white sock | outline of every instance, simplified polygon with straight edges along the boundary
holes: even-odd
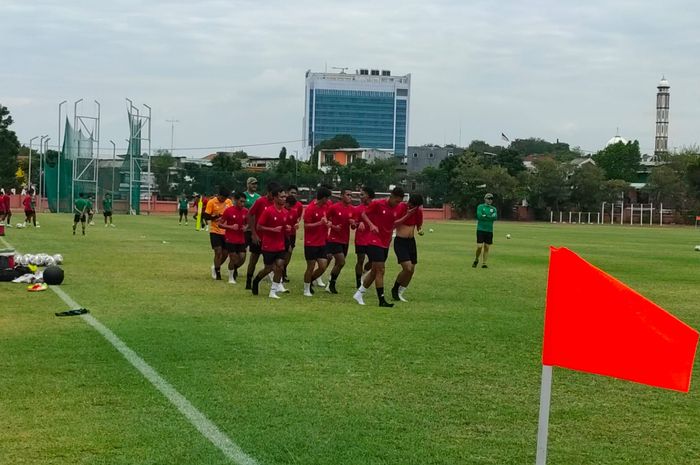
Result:
[[[399,286],[398,291],[399,293],[403,293],[407,288],[408,287]]]
[[[309,292],[310,294],[310,288],[311,284],[309,283],[304,283],[304,292]]]
[[[360,293],[365,293],[367,291],[367,287],[366,289],[362,283],[360,287],[358,290]]]

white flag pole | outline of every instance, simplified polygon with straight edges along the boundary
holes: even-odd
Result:
[[[546,465],[547,452],[548,430],[551,395],[552,377],[552,366],[543,365],[542,370],[541,390],[538,429],[537,442],[536,465]]]

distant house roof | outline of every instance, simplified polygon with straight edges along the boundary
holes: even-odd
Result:
[[[595,161],[590,157],[580,157],[572,160],[568,163],[577,167],[580,167],[585,164],[590,163],[594,165],[595,165]]]

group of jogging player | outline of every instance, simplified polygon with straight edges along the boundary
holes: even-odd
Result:
[[[298,190],[296,186],[282,187],[278,182],[269,182],[264,195],[258,194],[258,181],[252,177],[247,180],[245,191],[232,193],[223,188],[208,201],[202,217],[209,222],[210,243],[214,254],[211,275],[214,280],[222,280],[221,268],[228,259],[228,282],[235,285],[239,272],[248,257],[245,287],[255,295],[259,295],[259,285],[265,279],[271,279],[269,297],[275,299],[288,292],[284,284],[288,281],[287,268],[296,245],[297,231],[303,226],[306,268],[303,277],[303,296],[312,297],[315,292],[314,286],[323,287],[328,293],[337,294],[337,282],[348,257],[351,233],[355,232],[355,251],[357,258],[355,269],[355,282],[357,290],[353,297],[358,304],[365,305],[364,294],[374,283],[380,307],[393,307],[384,296],[385,264],[394,235],[394,250],[401,269],[390,292],[394,301],[407,301],[404,294],[414,274],[417,257],[415,234],[422,234],[423,215],[422,208],[423,198],[415,193],[404,203],[404,190],[395,187],[387,199],[374,200],[374,190],[368,187],[361,188],[360,205],[353,206],[351,189],[340,189],[340,199],[333,202],[331,189],[325,185],[319,188],[314,199],[305,207],[297,200]],[[326,285],[320,278],[332,263],[330,279]],[[255,272],[261,255],[263,259],[263,268]]]

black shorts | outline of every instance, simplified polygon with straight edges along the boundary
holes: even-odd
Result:
[[[326,250],[327,254],[332,255],[338,254],[342,253],[345,256],[347,256],[349,245],[345,244],[333,242],[328,242],[326,246]]]
[[[292,235],[294,236],[286,236],[285,238],[285,242],[286,250],[291,252],[295,247],[296,243],[296,235]]]
[[[112,212],[110,211],[104,211],[103,213],[104,217],[110,217],[112,216]]]
[[[25,210],[25,215],[26,217],[35,216],[35,210]]]
[[[388,257],[389,250],[390,249],[372,245],[367,245],[367,255],[370,262],[385,263]]]
[[[86,222],[86,216],[87,215],[83,214],[76,213],[74,216],[74,223],[81,222]]]
[[[245,231],[245,235],[246,245],[247,246],[250,253],[260,255],[262,252],[261,245],[260,243],[256,244],[253,242],[252,237],[252,232],[250,231]]]
[[[355,245],[355,253],[358,255],[366,255],[367,253],[367,245]]]
[[[228,253],[230,254],[234,253],[238,254],[247,252],[246,251],[246,245],[244,244],[237,244],[225,242],[225,247]]]
[[[416,242],[415,238],[403,238],[397,236],[394,240],[394,250],[397,257],[398,263],[409,261],[413,264],[417,264],[417,251]]]
[[[210,233],[210,240],[211,248],[214,249],[219,247],[224,248],[225,246],[225,234]]]
[[[188,210],[186,209],[180,209],[179,212],[180,216],[181,215],[187,216]]]
[[[490,245],[493,243],[493,232],[490,232],[478,230],[476,231],[477,243],[480,244],[484,243]]]
[[[284,260],[286,253],[285,249],[281,251],[273,251],[275,252],[262,251],[263,258],[263,262],[265,266],[273,265],[276,260]]]
[[[320,259],[327,260],[327,253],[326,246],[308,246],[304,245],[304,252],[305,260],[309,261],[314,260],[318,260]]]

